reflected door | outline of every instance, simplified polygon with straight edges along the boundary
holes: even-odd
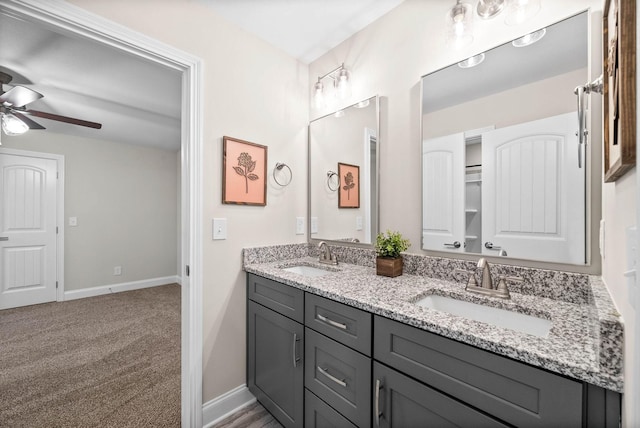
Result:
[[[498,255],[502,249],[510,257],[541,260],[562,263],[585,264],[585,168],[579,169],[575,113],[573,112],[482,133],[482,159],[483,167],[482,229],[484,242],[483,253],[487,255]]]
[[[464,186],[465,164],[465,141],[463,132],[442,137],[424,140],[422,148],[422,156],[423,174],[422,178],[423,194],[423,219],[422,243],[423,249],[464,251],[465,219],[465,190]]]
[[[47,302],[56,301],[56,176],[57,164],[56,160],[31,157],[0,154],[0,186],[2,206],[0,213],[0,309],[4,309]]]

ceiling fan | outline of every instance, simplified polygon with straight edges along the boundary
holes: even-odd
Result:
[[[25,106],[45,96],[27,87],[16,85],[4,93],[2,85],[10,83],[13,77],[5,72],[0,71],[0,113],[2,124],[2,130],[8,135],[18,135],[23,133],[30,129],[44,129],[46,128],[27,116],[33,116],[96,129],[101,129],[102,124],[59,115],[30,109]]]

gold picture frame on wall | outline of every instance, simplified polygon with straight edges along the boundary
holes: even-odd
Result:
[[[636,164],[636,52],[636,9],[635,0],[606,0],[603,15],[603,65],[604,125],[604,182],[614,182],[621,177]]]

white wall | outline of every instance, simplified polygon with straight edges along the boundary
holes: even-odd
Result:
[[[309,70],[309,89],[318,76],[342,63],[353,70],[354,87],[352,100],[346,100],[345,104],[376,93],[387,99],[382,105],[380,142],[381,146],[380,229],[396,228],[412,240],[414,246],[408,251],[420,253],[421,188],[417,185],[402,192],[394,191],[404,183],[420,183],[420,159],[418,155],[420,140],[420,77],[434,71],[591,7],[593,11],[602,11],[603,2],[599,0],[544,1],[540,13],[526,24],[513,27],[506,26],[498,19],[475,22],[475,39],[472,45],[460,51],[448,48],[444,40],[444,16],[451,3],[437,0],[406,0],[400,6],[311,64]],[[640,422],[631,418],[632,409],[640,400],[640,387],[631,377],[636,370],[632,365],[632,348],[638,340],[638,333],[632,324],[634,313],[628,303],[623,273],[626,256],[623,230],[636,223],[636,173],[634,169],[614,184],[608,184],[603,187],[602,205],[594,202],[590,214],[593,218],[592,268],[586,269],[571,269],[600,274],[600,260],[597,247],[598,223],[601,213],[607,224],[606,256],[602,263],[602,275],[625,321],[625,375],[624,418],[626,426],[637,426]],[[596,165],[601,164],[601,126],[593,126],[592,131],[591,157]],[[592,172],[592,189],[594,200],[599,201],[599,183],[603,181],[600,167]],[[317,117],[341,106],[334,105],[320,112],[311,105],[311,117]],[[530,266],[563,268],[543,263],[526,262]],[[600,74],[600,70],[591,70],[591,79]],[[597,63],[597,45],[591,61]]]
[[[308,114],[307,96],[308,67],[221,18],[200,2],[187,0],[140,1],[120,0],[72,0],[71,2],[92,12],[201,58],[204,64],[204,197],[203,210],[204,226],[203,331],[204,339],[203,372],[203,402],[208,401],[246,382],[245,366],[246,296],[245,274],[241,268],[241,248],[253,245],[299,242],[306,242],[306,236],[295,236],[295,216],[306,216],[306,153]],[[222,138],[226,135],[268,146],[268,162],[267,207],[223,205],[221,199]],[[293,168],[293,182],[283,188],[272,182],[271,173],[276,162],[284,162]],[[211,239],[213,217],[228,218],[228,240],[216,241]]]
[[[20,136],[3,138],[3,147],[65,155],[65,270],[64,285],[66,291],[176,275],[177,245],[177,176],[176,159],[180,156],[177,152],[130,145],[95,139],[78,138],[46,131],[32,131]],[[68,226],[68,217],[77,217],[78,227]],[[122,276],[113,276],[114,266],[122,266]]]

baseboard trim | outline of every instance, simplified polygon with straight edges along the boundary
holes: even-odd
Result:
[[[203,405],[203,428],[208,428],[230,415],[246,406],[255,402],[256,398],[249,391],[246,385],[240,385],[232,390],[204,404]]]
[[[127,291],[130,291],[174,283],[181,283],[181,278],[178,276],[168,276],[166,277],[162,277],[116,284],[87,288],[76,290],[65,291],[64,296],[64,301],[72,300],[108,294]]]

